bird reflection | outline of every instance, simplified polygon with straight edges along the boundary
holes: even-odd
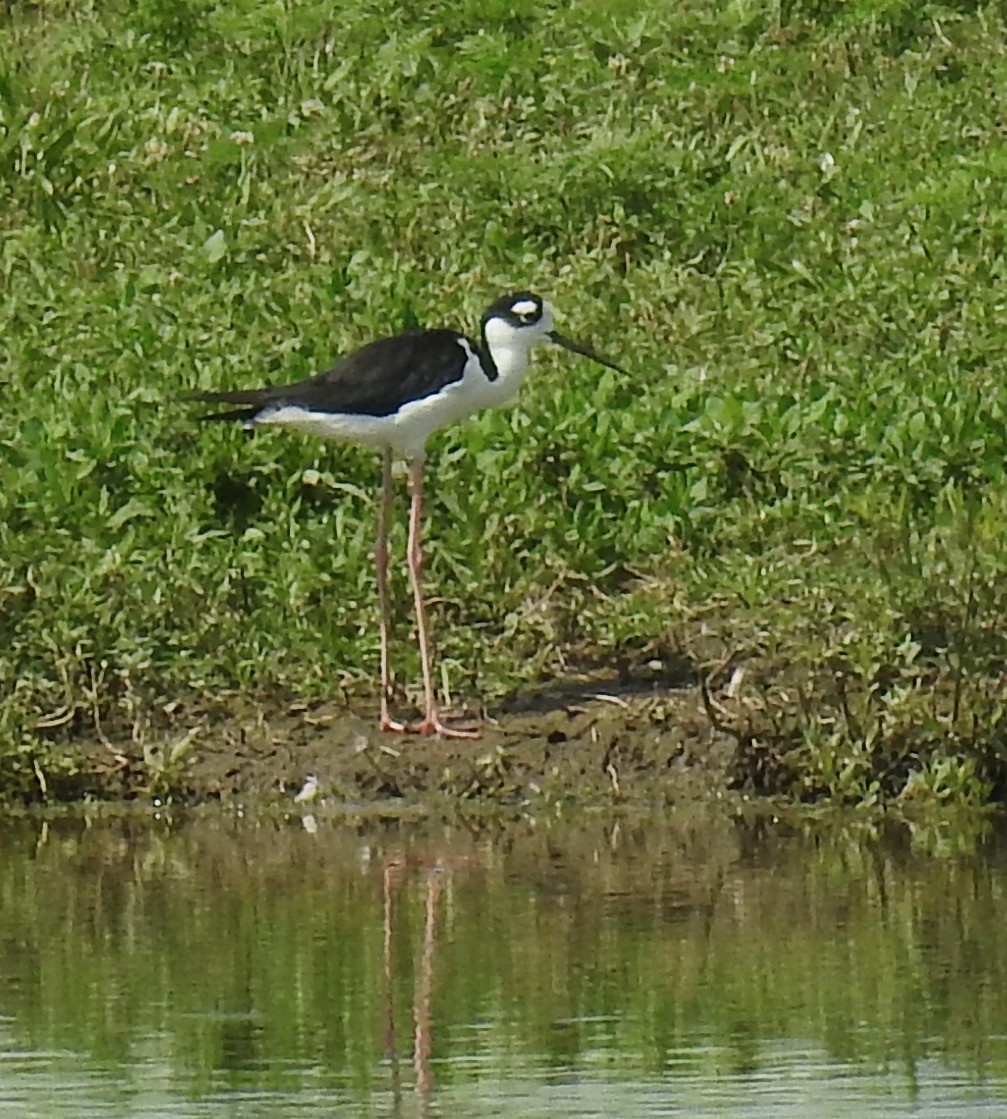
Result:
[[[423,867],[425,879],[425,918],[413,999],[413,1016],[414,1028],[413,1051],[414,1090],[420,1116],[428,1116],[433,1087],[430,1064],[432,1045],[432,996],[435,974],[435,959],[438,913],[446,869],[441,861],[437,860]],[[393,934],[396,910],[396,894],[410,871],[404,859],[393,857],[385,861],[383,876],[383,958],[386,995],[384,1042],[390,1072],[393,1115],[398,1119],[403,1113],[403,1094],[401,1068],[397,1042]]]

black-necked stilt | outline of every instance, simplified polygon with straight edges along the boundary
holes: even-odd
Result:
[[[520,389],[528,368],[531,347],[547,340],[623,373],[621,368],[554,330],[552,308],[545,300],[524,291],[498,299],[483,315],[479,341],[448,329],[415,330],[372,342],[338,361],[332,368],[312,378],[289,385],[257,389],[195,393],[191,400],[237,405],[231,410],[206,416],[206,420],[237,420],[249,425],[282,425],[326,438],[356,441],[383,451],[382,491],[375,553],[380,610],[381,662],[381,730],[474,738],[474,732],[446,726],[441,722],[434,694],[422,588],[421,514],[425,443],[436,430],[486,407],[509,403]],[[408,459],[411,496],[408,542],[408,560],[414,597],[425,698],[425,715],[420,723],[408,726],[390,718],[390,701],[387,528],[392,499],[392,463],[395,456]]]

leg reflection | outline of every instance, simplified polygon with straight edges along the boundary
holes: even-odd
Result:
[[[405,867],[401,860],[392,858],[385,862],[383,876],[383,960],[386,995],[385,1012],[384,1047],[390,1070],[393,1112],[396,1119],[401,1115],[402,1107],[401,1081],[396,1039],[395,1012],[395,993],[392,938],[393,926],[393,901],[395,891],[402,879]]]
[[[416,1091],[421,1101],[421,1114],[425,1114],[432,1087],[430,1068],[431,1045],[432,1041],[431,1002],[434,974],[434,955],[436,939],[437,908],[440,895],[442,868],[439,862],[427,870],[426,891],[426,914],[422,952],[414,1002],[414,1067],[416,1079]]]
[[[433,1088],[431,1069],[432,1035],[432,998],[435,975],[435,959],[438,911],[443,884],[444,866],[438,860],[425,867],[425,917],[421,952],[417,969],[413,1003],[414,1037],[413,1057],[414,1087],[420,1116],[428,1115]],[[401,1069],[397,1045],[393,935],[397,912],[396,899],[397,891],[408,871],[403,859],[393,858],[385,862],[383,877],[383,957],[385,994],[384,1048],[390,1071],[393,1115],[398,1119],[403,1113]]]

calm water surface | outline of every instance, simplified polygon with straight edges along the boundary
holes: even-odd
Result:
[[[773,1117],[1007,1116],[1007,841],[993,830],[951,849],[939,834],[835,828],[817,835],[767,823],[590,823],[442,829],[317,823],[311,831],[298,820],[288,824],[19,822],[0,826],[0,1116],[37,1117],[480,1116],[718,1116]]]

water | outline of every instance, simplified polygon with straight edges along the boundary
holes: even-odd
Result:
[[[595,823],[452,828],[286,823],[21,822],[0,827],[0,1117],[259,1117],[264,1116],[624,1117],[1001,1117],[1007,1113],[1007,843],[995,833],[950,844],[942,834],[838,828],[825,835],[762,823]]]

